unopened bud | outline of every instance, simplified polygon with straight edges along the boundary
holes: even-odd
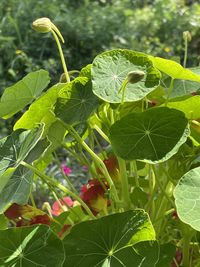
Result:
[[[67,83],[66,74],[64,73],[62,73],[59,80],[60,83]]]
[[[183,34],[183,39],[186,41],[190,42],[192,38],[191,33],[188,31],[184,31]]]
[[[140,70],[136,71],[133,71],[129,72],[127,78],[128,82],[132,84],[136,83],[140,81],[144,78],[145,74],[143,71],[139,71]]]
[[[52,25],[51,20],[49,18],[43,17],[44,18],[40,18],[36,20],[32,23],[32,28],[36,31],[42,33],[46,33],[51,31]]]

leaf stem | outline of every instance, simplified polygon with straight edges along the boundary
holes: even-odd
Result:
[[[119,157],[118,156],[118,161],[119,165],[121,178],[122,192],[122,196],[123,202],[125,209],[126,210],[130,209],[131,203],[129,189],[128,179],[127,174],[126,165],[126,161],[122,159]]]
[[[83,207],[91,218],[96,219],[96,218],[91,211],[87,205],[83,202],[81,198],[77,195],[61,184],[56,181],[55,181],[43,173],[41,172],[33,166],[23,161],[22,160],[20,164],[27,168],[31,170],[36,174],[46,183],[48,183],[54,187],[56,187],[58,188],[78,201]]]
[[[57,44],[61,60],[63,68],[66,78],[67,83],[70,83],[70,79],[67,68],[65,60],[62,49],[60,42],[56,34],[53,29],[51,31],[54,37]]]

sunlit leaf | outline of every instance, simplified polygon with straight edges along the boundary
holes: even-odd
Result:
[[[119,92],[123,82],[127,76],[129,72],[134,71],[143,71],[145,74],[144,79],[136,83],[132,84],[129,83],[126,88],[124,101],[127,102],[137,101],[145,97],[149,93],[155,89],[159,85],[160,79],[160,72],[153,67],[152,62],[148,58],[148,56],[142,53],[129,50],[123,50],[119,49],[102,53],[95,58],[92,65],[92,77],[93,91],[97,96],[105,101],[112,103],[120,103],[122,99],[122,92]]]
[[[119,267],[123,266],[130,267],[134,266],[137,267],[155,266],[158,259],[158,247],[156,241],[144,242],[144,234],[142,239],[138,240],[138,243],[132,244],[130,239],[134,239],[134,235],[140,236],[140,231],[144,230],[146,233],[146,240],[149,240],[149,231],[152,237],[156,236],[146,213],[140,209],[136,211],[130,211],[107,216],[96,220],[83,222],[73,227],[69,235],[67,235],[63,241],[66,253],[66,261],[63,266],[70,267],[80,266],[84,267],[93,266],[100,267],[104,266],[109,267]],[[142,245],[144,249],[141,249]]]
[[[192,81],[196,82],[200,82],[200,75],[197,74],[188,69],[184,68],[178,63],[174,61],[158,57],[149,56],[149,58],[153,63],[154,67],[165,73],[169,76],[174,79],[179,79]]]
[[[27,105],[32,101],[37,98],[46,87],[50,81],[50,79],[47,71],[43,70],[41,70],[34,72],[30,73],[21,80],[14,85],[10,87],[6,88],[0,100],[0,117],[8,118],[10,117],[19,111],[20,111]]]
[[[199,196],[200,188],[200,167],[191,170],[184,175],[182,177],[178,183],[174,191],[175,203],[177,208],[177,212],[179,217],[183,222],[188,224],[193,228],[198,231],[200,231],[200,200]]]
[[[31,104],[29,108],[15,124],[14,126],[14,130],[16,130],[20,128],[27,129],[31,129],[37,125],[37,124],[42,122],[45,123],[45,129],[47,129],[49,125],[51,125],[52,124],[54,120],[56,120],[55,116],[53,113],[55,104],[58,96],[58,91],[66,85],[64,84],[57,84],[52,87],[44,94],[41,97]]]

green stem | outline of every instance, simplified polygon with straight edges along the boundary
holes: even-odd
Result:
[[[55,32],[53,31],[55,30],[51,30],[52,33],[54,37],[57,44],[61,60],[63,68],[66,78],[67,83],[70,83],[70,79],[67,68],[65,60],[62,49],[60,42]]]
[[[36,208],[36,206],[33,196],[32,191],[30,194],[30,199],[33,207]]]
[[[190,244],[191,236],[189,235],[185,235],[183,238],[183,255],[182,266],[185,267],[189,267],[190,265]]]
[[[171,92],[172,92],[174,83],[174,79],[172,77],[171,79],[170,86],[168,91],[167,98],[165,102],[165,106],[167,106]]]
[[[41,178],[44,182],[48,183],[53,186],[58,188],[78,201],[83,207],[91,218],[96,219],[96,218],[91,211],[87,205],[83,202],[81,198],[64,186],[56,181],[55,181],[46,175],[41,172],[37,169],[31,165],[23,161],[22,160],[21,165],[22,165],[27,168],[31,170]]]
[[[99,134],[99,136],[100,134],[102,138],[103,137],[110,145],[110,141],[107,135],[95,124],[93,127]]]
[[[188,49],[188,42],[187,38],[185,38],[185,42],[183,43],[185,43],[184,56],[184,60],[183,65],[185,69],[187,61]]]
[[[130,209],[131,203],[129,189],[128,179],[127,175],[126,164],[125,160],[122,159],[118,157],[118,161],[120,170],[121,181],[122,189],[122,197],[124,204],[123,202],[125,209],[126,210]]]
[[[79,193],[77,191],[71,182],[68,176],[64,174],[64,173],[61,167],[60,168],[61,164],[55,151],[54,154],[53,152],[57,165],[61,171],[61,172],[63,179],[67,181],[67,183],[72,191],[77,194]]]
[[[121,88],[119,90],[119,94],[122,90],[122,94],[121,105],[125,104],[124,103],[125,95],[125,90],[128,83],[129,82],[127,78],[126,78],[122,84]]]
[[[140,187],[139,180],[139,175],[138,174],[136,161],[135,160],[130,163],[133,165],[134,173],[136,187]]]
[[[115,203],[117,203],[119,200],[118,194],[115,186],[111,178],[103,161],[95,153],[82,139],[74,129],[73,127],[69,125],[65,125],[65,126],[69,132],[73,135],[77,142],[82,145],[85,150],[87,151],[94,161],[98,167],[102,170],[105,177],[110,187],[110,191],[112,196]]]

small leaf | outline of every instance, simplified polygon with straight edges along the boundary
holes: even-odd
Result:
[[[172,78],[175,79],[190,80],[188,81],[200,82],[200,75],[197,74],[188,69],[184,68],[178,63],[174,61],[158,57],[149,56],[149,58],[153,63],[154,67],[165,73]]]
[[[10,87],[6,88],[0,100],[0,117],[2,117],[6,119],[10,117],[16,113],[20,111],[27,105],[41,94],[41,93],[46,87],[50,81],[50,79],[47,71],[43,70],[41,70],[34,72],[30,73],[21,80],[14,85]]]
[[[98,104],[98,98],[93,94],[91,86],[91,81],[86,77],[78,77],[70,83],[65,86],[59,93],[59,97],[56,105],[55,114],[62,120],[66,123],[70,124],[82,122],[86,121],[93,111],[97,108]]]
[[[160,79],[160,72],[153,67],[152,62],[148,58],[148,56],[142,53],[129,50],[124,50],[118,49],[105,52],[97,56],[94,60],[92,66],[92,72],[91,70],[92,78],[93,90],[94,94],[105,101],[112,103],[121,103],[122,97],[122,92],[119,92],[121,87],[129,72],[137,72],[139,71],[144,73],[144,79],[138,82],[133,84],[129,84],[126,86],[125,97],[124,101],[127,102],[137,101],[145,97],[149,93],[155,89],[159,85]]]
[[[150,109],[142,113],[133,113],[126,116],[112,125],[110,132],[110,139],[114,152],[121,158],[130,160],[137,159],[144,160],[148,162],[155,163],[165,161],[175,154],[181,145],[186,141],[190,131],[187,129],[188,122],[183,113],[177,110],[164,107],[159,107]]]
[[[155,239],[155,234],[147,214],[141,210],[137,210],[135,211],[131,211],[110,215],[96,220],[83,222],[74,226],[69,234],[63,240],[66,253],[66,261],[63,266],[70,267],[80,266],[84,267],[93,266],[100,267],[104,266],[113,267],[119,267],[121,266],[132,267],[134,262],[135,267],[151,266],[154,267],[158,259],[158,247],[155,241],[151,241],[151,244],[147,242],[145,244],[139,239],[137,244],[132,245],[131,239],[136,235],[139,237],[142,230],[146,231],[147,236],[149,236],[149,231]],[[145,246],[145,249],[141,249],[141,245]]]
[[[175,188],[174,192],[175,202],[177,208],[177,212],[179,217],[184,223],[188,224],[193,228],[198,231],[200,231],[200,201],[199,197],[200,187],[200,167],[191,170],[184,175],[182,177]]]
[[[62,267],[65,257],[62,242],[53,234],[49,228],[43,225],[39,225],[41,226],[13,228],[1,231],[0,232],[0,266],[19,266],[28,267],[35,266]]]

